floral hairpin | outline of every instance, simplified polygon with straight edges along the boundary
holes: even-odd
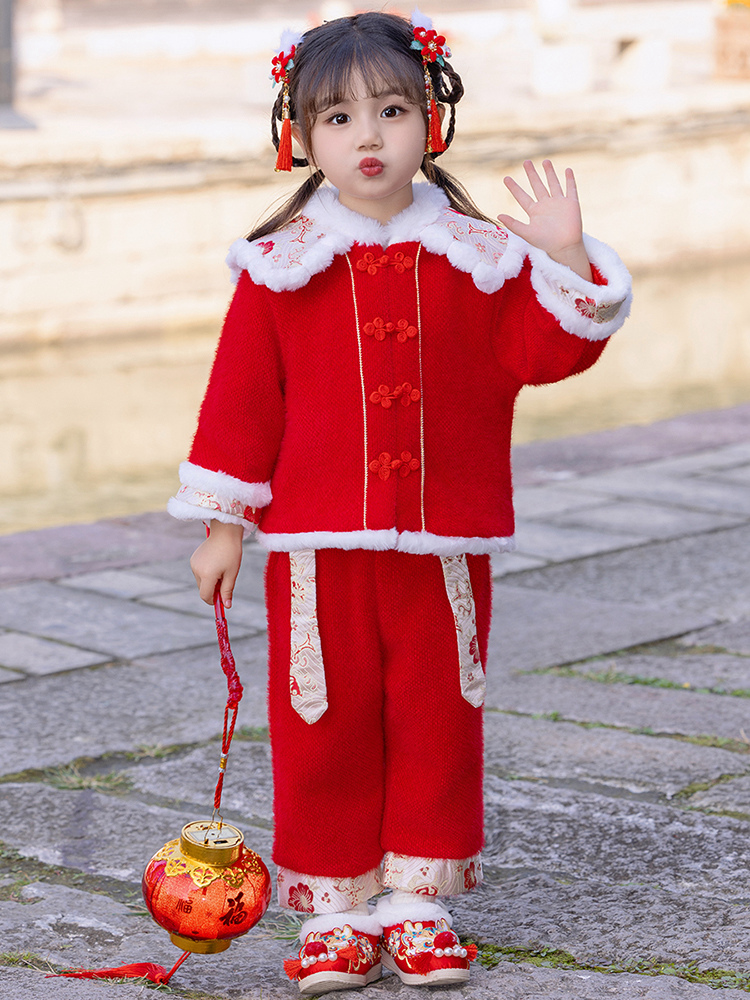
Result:
[[[439,115],[431,76],[429,70],[429,64],[437,62],[441,67],[445,67],[444,56],[450,58],[451,54],[444,36],[438,34],[434,29],[432,20],[415,8],[411,16],[411,21],[414,37],[410,47],[420,52],[423,66],[428,113],[428,131],[426,149],[428,153],[444,152],[447,147],[441,133],[441,120]]]
[[[275,168],[276,171],[292,171],[292,147],[291,122],[289,104],[288,73],[294,64],[294,58],[302,39],[302,35],[286,29],[282,34],[279,53],[273,57],[270,77],[273,81],[272,86],[280,82],[283,86],[282,109],[282,125]]]

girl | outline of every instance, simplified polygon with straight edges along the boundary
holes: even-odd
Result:
[[[583,235],[573,173],[567,170],[565,192],[548,160],[543,181],[531,163],[525,164],[532,195],[508,178],[506,183],[530,218],[527,224],[500,215],[501,228],[480,213],[462,187],[433,161],[452,140],[462,83],[448,62],[445,41],[417,11],[412,24],[393,14],[367,13],[328,22],[283,48],[272,64],[281,88],[271,119],[281,169],[311,164],[315,171],[276,215],[230,249],[228,262],[237,280],[180,490],[168,508],[177,517],[210,520],[210,534],[191,559],[202,598],[211,604],[216,587],[229,608],[241,560],[243,530],[259,525],[258,538],[268,550],[269,715],[275,786],[275,860],[280,904],[311,915],[301,927],[299,955],[285,966],[303,994],[364,985],[380,976],[381,962],[410,985],[466,981],[473,949],[461,947],[440,897],[468,891],[481,881],[482,813],[482,711],[491,586],[489,553],[514,547],[509,453],[514,399],[523,385],[556,381],[589,368],[629,312],[629,275],[613,251]],[[370,910],[366,902],[387,887],[393,891]],[[306,157],[291,158],[292,130]],[[451,109],[446,136],[440,135],[444,108]],[[420,168],[428,183],[411,184]]]

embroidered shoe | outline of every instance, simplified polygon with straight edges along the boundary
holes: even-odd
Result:
[[[356,930],[347,922],[341,927],[334,927],[328,930],[311,930],[307,933],[296,958],[284,961],[284,969],[291,980],[297,980],[301,994],[317,994],[334,990],[349,989],[364,986],[380,978],[381,970],[380,929],[370,928],[376,933],[368,933],[363,930]],[[358,923],[370,923],[371,919],[366,919]]]
[[[469,978],[470,962],[476,958],[477,950],[476,945],[462,946],[456,933],[451,930],[452,916],[440,903],[427,899],[419,900],[412,897],[410,901],[402,901],[405,894],[395,892],[392,896],[379,899],[375,912],[383,927],[382,946],[382,964],[398,975],[402,982],[411,985],[449,984],[466,982]]]
[[[452,931],[444,917],[434,921],[405,921],[383,928],[383,941],[382,964],[388,969],[396,973],[404,984],[417,985],[447,984],[466,982],[469,978],[469,964],[476,958],[477,950],[476,945],[462,946],[457,935]]]

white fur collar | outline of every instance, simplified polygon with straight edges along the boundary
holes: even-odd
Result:
[[[499,226],[464,216],[450,208],[448,198],[439,187],[426,183],[416,183],[413,203],[385,224],[352,211],[341,204],[335,189],[324,186],[313,196],[299,216],[280,231],[252,243],[240,238],[232,244],[226,261],[236,282],[242,270],[247,270],[254,282],[277,292],[295,290],[307,284],[312,276],[327,269],[336,254],[343,254],[356,245],[385,247],[394,243],[420,242],[428,252],[446,256],[455,268],[471,274],[477,288],[488,293],[498,290],[507,278],[516,276],[520,271],[528,248],[524,242]]]

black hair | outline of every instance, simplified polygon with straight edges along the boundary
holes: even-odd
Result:
[[[327,22],[306,32],[295,53],[294,63],[288,74],[289,109],[306,149],[310,149],[310,136],[317,117],[328,108],[352,97],[356,83],[363,81],[368,89],[367,96],[377,97],[384,93],[400,94],[407,102],[421,108],[426,124],[428,120],[424,70],[420,51],[410,47],[414,37],[411,24],[402,16],[378,12],[368,12]],[[246,238],[254,240],[279,230],[295,218],[326,177],[317,168],[288,200],[270,217],[259,224]],[[436,61],[427,64],[436,101],[451,108],[445,140],[446,149],[455,135],[455,107],[465,92],[460,77],[446,59],[442,65]],[[445,192],[452,207],[463,214],[493,222],[479,210],[461,183],[433,161],[441,152],[425,153],[421,167],[423,174]],[[274,103],[271,115],[271,136],[275,149],[279,147],[278,122],[282,120],[283,88]],[[307,158],[292,157],[293,166],[309,166]]]

